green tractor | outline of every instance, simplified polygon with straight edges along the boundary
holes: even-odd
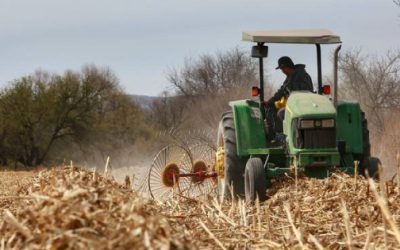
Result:
[[[253,202],[257,197],[261,201],[266,200],[266,190],[271,184],[271,180],[282,175],[296,171],[309,177],[324,178],[337,171],[341,171],[351,174],[358,173],[376,177],[379,163],[379,159],[370,156],[370,142],[367,121],[357,101],[338,101],[337,67],[341,41],[340,37],[327,30],[293,30],[289,31],[244,32],[242,40],[257,43],[252,48],[252,57],[259,59],[259,70],[260,80],[259,87],[253,87],[253,92],[259,95],[259,100],[242,100],[230,102],[231,110],[223,114],[218,130],[216,161],[214,169],[218,176],[218,187],[220,198],[234,197],[245,198],[249,202]],[[284,119],[282,123],[283,128],[284,142],[278,145],[271,141],[271,128],[274,122],[269,115],[271,110],[267,110],[262,104],[264,100],[263,60],[268,54],[268,43],[312,44],[316,46],[317,57],[318,85],[316,93],[306,92],[292,92],[286,102]],[[322,84],[321,53],[321,44],[338,44],[334,53],[334,78],[333,95],[330,94],[330,86]]]

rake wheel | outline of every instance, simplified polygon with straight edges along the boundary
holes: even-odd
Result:
[[[196,144],[186,149],[178,145],[172,144],[159,151],[150,167],[148,174],[148,188],[150,196],[154,199],[161,200],[166,200],[175,196],[182,196],[191,198],[195,198],[203,195],[210,194],[214,189],[216,178],[209,175],[215,160],[215,153],[214,149],[206,144]]]
[[[171,198],[174,194],[178,194],[182,193],[186,191],[189,185],[190,181],[186,178],[179,178],[177,174],[188,172],[188,171],[180,167],[180,162],[187,161],[183,158],[187,157],[187,152],[183,147],[173,144],[172,144],[165,147],[157,153],[150,167],[148,174],[148,188],[151,198],[159,200],[165,200]]]

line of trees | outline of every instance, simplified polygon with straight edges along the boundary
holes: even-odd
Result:
[[[231,50],[213,55],[204,55],[196,59],[187,59],[183,67],[171,69],[167,77],[172,87],[153,102],[150,110],[143,109],[121,90],[117,78],[110,69],[97,67],[92,65],[86,66],[79,71],[68,70],[63,74],[52,74],[42,71],[15,80],[6,87],[0,90],[0,165],[21,164],[28,166],[58,164],[66,159],[90,165],[103,163],[108,155],[119,165],[131,165],[131,158],[141,158],[142,154],[151,153],[165,141],[175,137],[179,133],[183,134],[193,130],[212,131],[201,135],[211,135],[210,138],[213,142],[221,113],[229,109],[228,102],[235,99],[249,98],[249,88],[258,83],[258,65],[249,57],[248,53],[236,48]]]
[[[64,155],[67,159],[88,160],[84,158],[88,155],[97,154],[104,158],[108,155],[116,154],[128,145],[132,145],[139,139],[152,136],[143,111],[120,89],[117,77],[107,68],[100,68],[92,65],[83,67],[81,71],[67,71],[61,75],[40,71],[28,76],[17,79],[0,91],[0,164],[22,163],[27,166],[33,166],[43,164],[50,161],[62,161]]]

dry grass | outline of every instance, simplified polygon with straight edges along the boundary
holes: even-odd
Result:
[[[175,242],[172,237],[168,221],[161,213],[161,208],[148,201],[144,200],[129,188],[119,185],[115,181],[104,178],[95,173],[73,167],[62,167],[40,172],[31,183],[18,193],[18,198],[24,201],[15,205],[10,212],[10,208],[2,209],[4,213],[0,221],[0,249],[6,248],[23,249],[129,249],[134,246],[137,250],[153,247],[157,249],[167,249],[171,247],[182,247],[179,242]]]
[[[203,240],[195,242],[200,248],[213,246],[217,248],[220,244],[225,248],[279,248],[318,249],[326,248],[331,249],[343,249],[396,248],[400,246],[397,225],[400,219],[400,194],[396,186],[393,182],[384,183],[384,190],[379,190],[373,182],[369,183],[366,179],[358,177],[356,187],[353,177],[342,174],[334,174],[331,178],[320,180],[303,178],[298,180],[298,191],[296,192],[295,180],[289,177],[282,179],[269,191],[271,196],[265,204],[250,207],[241,202],[221,205],[212,200],[202,201],[189,205],[181,201],[171,201],[168,206],[171,212],[184,218],[176,222],[176,224],[187,224],[187,235],[194,235]],[[189,216],[196,214],[194,218]]]
[[[32,180],[34,175],[36,174],[35,171],[21,170],[22,171],[4,170],[4,169],[0,171],[0,214],[1,216],[5,208],[6,209],[13,210],[16,206],[13,204],[20,201],[18,197],[19,193],[21,193],[26,185],[28,185]]]
[[[299,249],[352,249],[395,248],[399,247],[400,236],[398,225],[400,218],[400,194],[396,184],[392,182],[377,183],[358,177],[335,174],[330,178],[322,180],[301,178],[296,182],[292,177],[286,177],[276,181],[269,191],[270,199],[262,205],[247,206],[243,201],[219,204],[214,197],[206,197],[196,200],[181,197],[162,203],[157,203],[143,199],[129,188],[129,181],[125,187],[91,172],[71,167],[61,167],[41,172],[12,196],[22,201],[6,208],[2,207],[3,214],[0,220],[0,248],[33,249],[101,249],[238,249],[292,248]]]

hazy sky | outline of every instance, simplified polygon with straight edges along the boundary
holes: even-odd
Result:
[[[83,64],[92,63],[102,66],[110,66],[118,76],[123,87],[130,93],[152,95],[157,95],[168,85],[165,76],[169,68],[182,66],[185,57],[196,57],[197,55],[230,49],[237,46],[250,51],[251,44],[241,41],[241,32],[247,30],[258,30],[300,28],[328,28],[342,36],[343,49],[362,48],[365,52],[381,54],[390,49],[400,49],[400,7],[395,6],[392,0],[222,0],[150,0],[146,1],[122,0],[0,0],[0,85],[4,86],[7,82],[40,69],[61,73],[66,69],[80,69]],[[272,69],[280,55],[291,55],[295,62],[307,63],[311,76],[315,76],[315,46],[271,45],[267,68],[271,80],[279,84],[284,78]],[[334,47],[330,46],[323,49],[326,59]],[[324,73],[330,73],[331,66],[324,60]]]

